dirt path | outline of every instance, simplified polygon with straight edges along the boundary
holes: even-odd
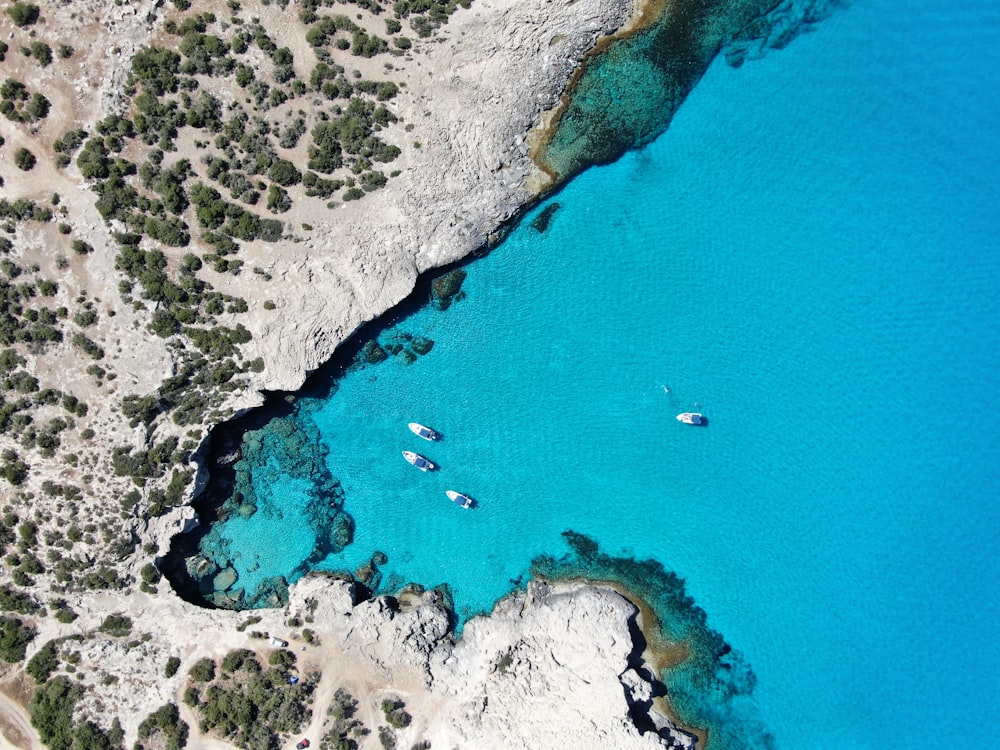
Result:
[[[39,736],[31,725],[29,716],[23,708],[4,693],[0,691],[0,750],[41,750],[42,746]]]

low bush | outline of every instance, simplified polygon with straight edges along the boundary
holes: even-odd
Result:
[[[34,168],[37,161],[35,156],[27,149],[22,147],[17,149],[14,154],[14,163],[21,171],[29,171]]]
[[[24,659],[26,647],[34,638],[37,633],[35,629],[18,618],[0,615],[0,659],[10,663],[20,662]]]
[[[13,2],[6,11],[16,26],[23,27],[30,26],[37,22],[40,14],[40,7],[32,3],[24,2]]]
[[[98,628],[101,631],[113,636],[122,637],[131,633],[133,623],[131,619],[127,616],[119,614],[109,614]]]

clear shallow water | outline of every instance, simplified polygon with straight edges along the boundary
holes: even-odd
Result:
[[[388,554],[383,575],[433,585],[448,581],[461,614],[488,609],[540,552],[561,553],[560,531],[571,528],[594,537],[609,554],[656,559],[682,575],[710,621],[753,664],[756,707],[781,748],[912,748],[937,742],[990,748],[997,737],[1000,649],[995,637],[999,468],[997,443],[1000,286],[998,88],[1000,79],[1000,12],[986,2],[923,2],[902,12],[886,0],[864,0],[782,51],[734,70],[716,63],[684,104],[668,132],[645,150],[581,175],[554,199],[561,204],[544,235],[522,226],[495,253],[471,266],[464,300],[445,312],[426,308],[398,326],[436,341],[432,352],[408,367],[393,361],[348,374],[326,402],[301,400],[299,417],[316,423],[357,528],[354,543],[320,567],[355,569],[377,549]],[[290,574],[313,547],[312,531],[295,520],[305,498],[291,482],[254,476],[288,521],[242,541],[236,566],[248,587],[257,575]],[[402,461],[402,449],[420,450],[443,468],[423,475]],[[446,435],[439,445],[421,442],[405,429],[411,419],[431,425]],[[712,419],[707,430],[684,427],[673,416],[696,405]],[[473,512],[449,504],[444,489],[464,490],[481,502]],[[221,536],[243,535],[250,524],[234,520],[218,528]],[[303,552],[274,560],[297,543]]]

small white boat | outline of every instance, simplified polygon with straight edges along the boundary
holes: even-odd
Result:
[[[416,453],[409,451],[402,451],[402,455],[410,464],[423,471],[427,471],[437,469],[436,465],[426,458]]]
[[[449,499],[463,508],[470,508],[474,507],[476,503],[474,499],[462,493],[452,490],[447,490],[446,493]]]
[[[683,423],[693,425],[704,425],[707,421],[701,413],[686,412],[677,415],[676,419]]]
[[[440,436],[437,432],[430,428],[415,422],[408,423],[408,428],[416,435],[426,440],[431,441],[438,440]]]

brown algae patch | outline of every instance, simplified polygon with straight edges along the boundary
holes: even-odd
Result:
[[[548,163],[546,157],[549,145],[558,128],[563,115],[571,103],[573,94],[590,59],[603,53],[611,44],[656,24],[666,11],[668,0],[646,0],[638,5],[635,12],[617,32],[599,40],[595,46],[586,53],[581,63],[574,72],[563,93],[556,105],[540,114],[538,124],[527,133],[525,141],[530,159],[538,171],[528,176],[526,188],[538,197],[558,186],[561,177]],[[566,37],[560,34],[550,39],[550,46],[557,44]]]

